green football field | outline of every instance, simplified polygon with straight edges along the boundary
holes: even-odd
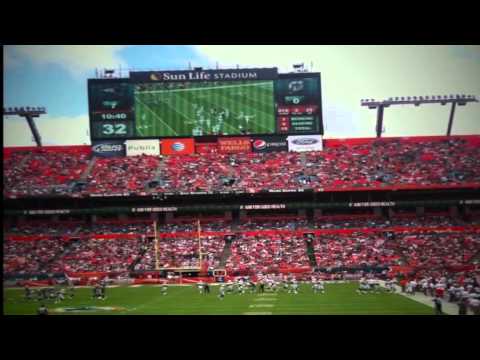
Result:
[[[170,286],[167,295],[163,296],[159,286],[119,287],[107,288],[107,300],[92,300],[92,288],[77,288],[74,299],[55,304],[53,300],[44,302],[51,314],[66,314],[75,315],[79,314],[112,315],[151,315],[155,314],[186,315],[339,315],[433,315],[434,309],[400,295],[387,293],[360,295],[355,292],[359,285],[355,283],[344,283],[342,284],[326,284],[326,294],[314,294],[309,284],[302,284],[298,295],[289,294],[281,291],[277,293],[266,292],[261,294],[226,295],[222,301],[218,297],[218,286],[211,286],[211,294],[202,296],[195,286]],[[4,315],[24,314],[35,314],[40,302],[24,300],[24,289],[7,289],[4,293]]]
[[[135,103],[136,131],[138,136],[197,136],[217,134],[231,135],[241,134],[242,130],[247,130],[251,133],[275,133],[273,81],[244,81],[199,83],[189,82],[180,84],[172,83],[168,85],[160,84],[137,86],[135,90]]]

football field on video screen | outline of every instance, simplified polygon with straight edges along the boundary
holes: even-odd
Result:
[[[227,135],[241,134],[245,131],[258,134],[275,132],[274,99],[274,88],[273,81],[231,81],[227,82],[207,82],[197,83],[193,82],[148,84],[136,85],[135,96],[136,136],[196,136],[220,134]]]

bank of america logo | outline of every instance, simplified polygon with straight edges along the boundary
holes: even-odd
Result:
[[[185,149],[185,144],[184,144],[180,142],[176,142],[174,143],[173,143],[171,147],[173,151],[181,151]]]

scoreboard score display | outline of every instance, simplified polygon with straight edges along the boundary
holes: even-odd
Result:
[[[91,141],[111,139],[134,139],[168,137],[192,137],[218,135],[262,135],[285,134],[299,135],[306,134],[323,134],[320,73],[302,73],[278,74],[277,68],[263,68],[261,69],[242,69],[130,72],[130,78],[88,79],[88,88]]]

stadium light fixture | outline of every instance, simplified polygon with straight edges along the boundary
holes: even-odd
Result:
[[[47,113],[45,107],[38,107],[22,106],[20,107],[12,107],[4,108],[4,115],[17,115],[25,118],[29,126],[33,136],[34,140],[37,144],[37,146],[42,147],[41,139],[40,135],[34,121],[34,118]]]
[[[463,106],[470,102],[478,102],[478,99],[474,95],[458,94],[453,95],[438,95],[414,96],[390,97],[382,101],[376,101],[373,99],[367,99],[367,101],[362,101],[361,106],[368,106],[369,109],[377,109],[377,125],[376,127],[377,137],[380,137],[383,129],[383,116],[384,108],[394,105],[404,105],[409,104],[414,105],[417,107],[423,104],[439,104],[444,106],[448,103],[452,104],[447,131],[447,136],[450,136],[453,123],[454,112],[456,105]]]

